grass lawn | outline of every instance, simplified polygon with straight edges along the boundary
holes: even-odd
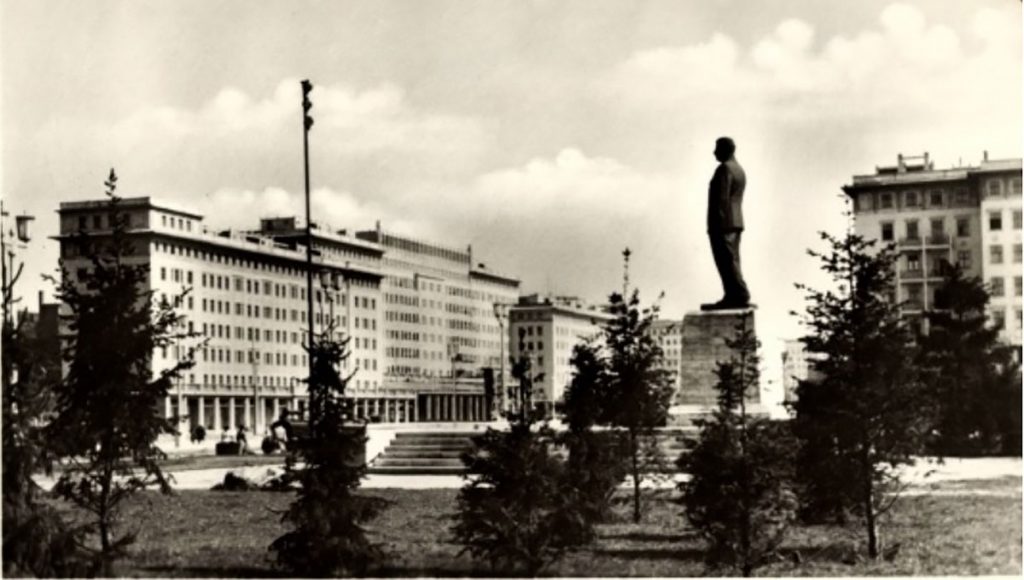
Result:
[[[902,545],[894,561],[866,562],[860,557],[862,543],[860,530],[821,526],[795,529],[786,547],[788,558],[758,571],[759,575],[792,576],[871,575],[967,575],[990,574],[1017,575],[1021,574],[1021,480],[1001,481],[1002,489],[1017,489],[1015,494],[973,495],[962,485],[954,487],[966,494],[905,497],[882,532],[886,545]],[[128,527],[140,527],[137,540],[118,572],[128,576],[232,576],[263,577],[277,575],[267,545],[284,530],[279,513],[291,502],[293,494],[264,492],[239,493],[183,490],[170,497],[149,491],[131,501],[124,514]],[[618,521],[601,526],[598,542],[570,555],[543,573],[556,576],[695,576],[704,574],[701,542],[687,527],[668,491],[652,499],[645,519],[639,526],[626,521],[627,505],[622,505]],[[391,504],[369,527],[372,539],[379,543],[389,558],[375,575],[414,576],[493,576],[486,565],[458,555],[461,546],[450,543],[449,528],[458,490],[406,490],[382,489],[365,492],[388,500]],[[794,564],[795,552],[799,552],[800,564]]]

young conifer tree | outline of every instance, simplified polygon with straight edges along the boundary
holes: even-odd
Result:
[[[489,429],[481,436],[474,439],[474,450],[462,456],[469,472],[467,484],[460,490],[454,537],[473,557],[487,560],[495,571],[536,576],[546,565],[559,559],[569,549],[590,539],[590,528],[580,512],[577,490],[567,478],[564,465],[551,451],[556,436],[546,425],[535,426],[536,414],[532,407],[532,387],[543,376],[534,372],[524,344],[525,329],[520,329],[520,357],[512,359],[512,374],[519,384],[508,431]]]
[[[51,389],[60,376],[59,352],[50,357],[45,356],[47,346],[28,327],[24,318],[14,321],[5,318],[3,324],[2,353],[3,400],[2,415],[3,441],[2,461],[3,467],[3,572],[5,576],[70,577],[91,574],[89,558],[80,549],[81,531],[67,525],[54,508],[43,501],[43,491],[32,478],[39,473],[52,474],[52,460],[45,434],[44,422],[51,405]]]
[[[355,494],[365,473],[365,464],[356,461],[366,442],[365,429],[349,422],[349,409],[345,392],[352,375],[342,376],[339,369],[350,354],[347,346],[350,338],[336,340],[332,325],[328,325],[306,349],[313,362],[312,376],[309,380],[310,412],[308,437],[298,443],[298,451],[305,464],[300,469],[289,463],[289,468],[296,471],[289,480],[297,480],[300,485],[297,498],[281,519],[295,528],[276,539],[270,546],[282,567],[299,577],[321,577],[363,575],[381,558],[380,549],[369,541],[364,524],[374,518],[383,508],[383,501]]]
[[[986,315],[989,297],[986,287],[978,277],[965,277],[961,268],[953,266],[947,272],[942,285],[937,292],[934,308],[927,314],[929,334],[922,338],[921,360],[937,414],[930,450],[941,456],[956,456],[1007,453],[1019,455],[1021,441],[1020,368],[1013,357],[1013,347],[1001,343],[999,339],[1000,328],[990,323]]]
[[[660,469],[662,460],[655,430],[666,423],[673,390],[671,373],[662,367],[663,353],[651,331],[651,327],[658,314],[658,306],[641,309],[638,291],[634,291],[628,301],[622,294],[613,293],[610,298],[610,311],[612,317],[603,328],[603,336],[608,353],[607,370],[607,414],[605,418],[608,423],[625,431],[628,460],[628,472],[633,482],[633,522],[639,522],[642,516],[641,485],[654,469]]]
[[[899,468],[915,462],[915,455],[921,452],[930,424],[929,399],[918,368],[914,336],[895,299],[894,275],[897,256],[891,247],[876,248],[874,243],[848,231],[842,238],[821,233],[829,248],[825,253],[809,252],[821,261],[822,269],[832,277],[835,287],[820,291],[798,284],[806,293],[808,305],[804,321],[810,332],[803,340],[808,351],[819,356],[812,362],[817,379],[798,384],[794,432],[801,441],[799,474],[804,483],[802,501],[830,512],[850,511],[862,520],[869,557],[876,558],[881,554],[880,519],[898,499],[902,488]]]
[[[88,258],[90,267],[80,269],[78,278],[65,273],[58,294],[70,313],[69,340],[65,353],[68,369],[63,381],[55,387],[55,415],[46,432],[67,465],[55,486],[56,493],[95,516],[90,528],[99,538],[97,574],[112,575],[114,562],[134,539],[134,532],[118,533],[120,508],[125,500],[152,484],[169,493],[169,483],[158,462],[166,456],[156,445],[158,436],[176,433],[174,421],[163,416],[164,403],[174,382],[193,364],[193,347],[181,343],[195,337],[184,329],[183,318],[171,303],[179,304],[187,290],[175,297],[157,299],[149,286],[149,266],[140,258],[146,247],[131,235],[128,214],[121,210],[121,199],[115,195],[117,176],[112,169],[107,185],[106,232],[80,233],[76,239],[81,255]],[[180,357],[171,367],[154,374],[153,354],[177,346]]]
[[[746,577],[773,558],[795,516],[796,500],[792,487],[793,442],[766,418],[748,415],[747,402],[759,389],[759,344],[753,333],[752,317],[747,313],[737,326],[735,338],[726,342],[735,353],[729,362],[719,363],[715,372],[717,377],[718,405],[711,418],[702,424],[699,441],[694,449],[681,455],[678,463],[691,480],[681,483],[686,517],[708,543],[706,562],[713,568],[728,566],[738,570]]]

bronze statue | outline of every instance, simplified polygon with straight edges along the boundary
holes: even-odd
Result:
[[[720,162],[709,185],[707,225],[713,257],[722,282],[724,296],[720,301],[702,305],[701,310],[712,310],[746,308],[750,307],[750,294],[742,275],[740,263],[740,240],[744,225],[742,210],[742,202],[746,181],[745,172],[734,157],[736,146],[730,137],[717,138],[714,156]]]

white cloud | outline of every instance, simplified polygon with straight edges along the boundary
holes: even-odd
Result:
[[[979,12],[972,27],[982,47],[968,52],[958,35],[947,26],[929,23],[918,7],[895,3],[882,11],[877,28],[827,39],[816,49],[814,41],[815,33],[810,24],[796,19],[785,20],[770,34],[744,51],[732,38],[716,32],[708,41],[689,45],[659,47],[634,54],[611,75],[605,86],[611,93],[638,108],[656,107],[657,112],[693,117],[695,109],[735,108],[751,118],[798,118],[813,122],[822,118],[843,116],[898,119],[901,115],[912,114],[915,119],[982,106],[998,105],[1004,113],[1019,110],[1019,11],[1014,6],[1001,13],[990,9]],[[1006,83],[1009,76],[1017,77],[1017,83]]]

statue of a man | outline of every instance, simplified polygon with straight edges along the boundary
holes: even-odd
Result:
[[[720,162],[709,185],[707,225],[713,257],[722,282],[724,296],[720,301],[701,305],[702,310],[734,309],[750,307],[750,294],[742,275],[740,263],[740,240],[744,225],[742,213],[742,202],[746,181],[745,172],[734,157],[736,146],[730,137],[720,137],[716,142],[714,156]]]

